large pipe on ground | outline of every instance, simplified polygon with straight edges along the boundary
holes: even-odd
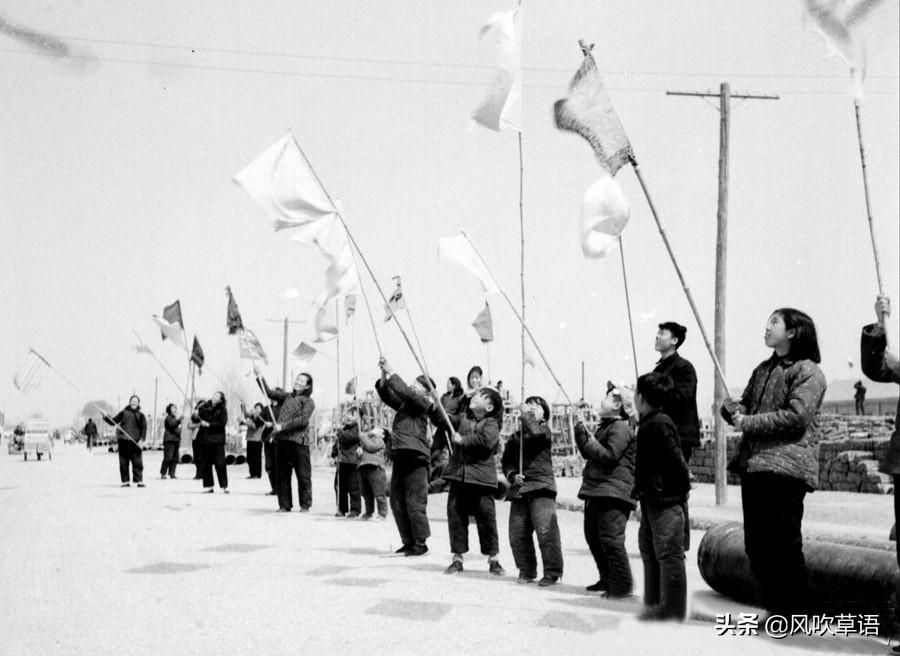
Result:
[[[227,453],[225,457],[225,464],[227,465],[231,465],[235,464],[235,455],[230,453]]]
[[[246,456],[243,454],[237,454],[235,457],[234,464],[239,465],[245,464],[246,462]]]
[[[180,463],[185,464],[189,464],[191,463],[193,459],[191,453],[187,452],[184,452],[180,457]]]
[[[878,615],[881,632],[889,632],[895,620],[892,610],[900,607],[900,578],[895,551],[834,543],[813,537],[804,537],[803,547],[813,610],[834,615],[843,611],[854,615]],[[705,582],[714,590],[737,601],[760,606],[759,591],[744,548],[744,533],[742,524],[731,522],[718,525],[707,531],[700,544],[697,555],[700,572]]]

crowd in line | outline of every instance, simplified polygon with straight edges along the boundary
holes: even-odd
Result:
[[[446,503],[451,559],[444,573],[462,572],[469,547],[469,524],[475,522],[480,550],[491,574],[502,575],[495,505],[503,475],[508,483],[504,497],[510,504],[508,535],[519,583],[553,586],[563,577],[563,557],[555,503],[556,491],[551,454],[550,407],[541,396],[527,396],[520,407],[519,428],[501,445],[504,402],[497,389],[483,385],[481,368],[470,369],[465,390],[457,378],[449,378],[447,392],[438,399],[434,381],[422,374],[407,383],[382,357],[375,389],[381,401],[394,410],[392,426],[363,430],[359,407],[346,409],[334,445],[337,515],[378,521],[388,517],[388,501],[402,544],[396,552],[412,558],[427,553],[430,528],[427,513],[429,477],[437,468],[448,493]],[[688,330],[678,322],[660,323],[654,346],[660,357],[653,371],[640,376],[634,387],[610,385],[599,407],[599,423],[591,431],[582,420],[575,425],[575,443],[585,462],[579,496],[584,502],[584,538],[597,567],[598,580],[586,588],[614,599],[633,594],[633,578],[625,544],[625,527],[630,514],[640,507],[639,547],[644,573],[642,620],[684,619],[687,608],[685,554],[690,548],[689,497],[691,451],[701,443],[696,397],[697,377],[693,364],[679,354]],[[826,389],[815,325],[809,315],[792,308],[779,308],[767,320],[763,340],[772,353],[754,369],[740,399],[727,398],[720,410],[724,419],[742,433],[738,451],[727,467],[741,478],[745,549],[766,610],[787,615],[804,613],[811,605],[800,529],[805,495],[817,488],[818,411]],[[312,505],[310,453],[313,379],[307,372],[297,375],[291,391],[270,388],[257,369],[257,381],[270,402],[241,410],[241,422],[247,425],[247,456],[251,478],[262,478],[262,454],[279,513],[293,509],[292,478],[296,479],[299,510],[306,513]],[[214,491],[213,469],[223,492],[229,491],[224,448],[227,417],[224,396],[220,392],[196,406],[190,420],[196,427],[198,476],[207,492]],[[129,485],[129,464],[136,484],[143,487],[140,442],[147,432],[138,397],[132,397],[127,407],[106,421],[117,426],[121,484]],[[880,296],[875,305],[879,321],[862,328],[861,368],[872,380],[900,382],[898,359],[887,351],[883,320],[890,312],[889,300]],[[174,478],[181,420],[173,403],[166,409],[164,451],[161,476]],[[900,436],[894,428],[886,469],[900,487]],[[386,453],[392,463],[390,481],[386,477]]]

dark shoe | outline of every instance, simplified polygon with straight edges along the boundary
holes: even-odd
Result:
[[[337,517],[345,517],[345,513],[339,511],[337,512],[336,512],[334,516]]]
[[[560,577],[556,576],[544,575],[540,580],[537,585],[540,587],[547,587],[556,585],[559,581]]]
[[[121,484],[121,487],[130,487],[130,483],[126,482]]]
[[[291,508],[281,507],[279,507],[277,511],[278,512],[291,512]]]
[[[299,509],[299,512],[303,513],[311,511],[310,510],[310,508],[301,506]]]
[[[214,488],[208,488],[204,490],[204,493],[208,493],[210,494],[214,493]]]
[[[277,495],[277,493],[276,491],[271,491],[265,494],[269,496],[273,496]]]
[[[166,480],[167,476],[164,474],[163,473],[160,477],[161,480]]]
[[[142,482],[137,482],[136,485],[137,487],[141,488],[145,487],[145,484]]]
[[[591,585],[585,587],[585,590],[591,592],[601,592],[607,590],[607,582],[602,579]]]
[[[501,565],[498,560],[490,560],[489,563],[489,572],[494,575],[501,576],[505,574],[505,570]]]
[[[444,571],[445,574],[453,574],[464,571],[463,562],[459,560],[453,560],[447,567]]]
[[[202,476],[198,475],[193,477],[193,480],[202,480]]]
[[[424,544],[414,544],[405,552],[405,556],[410,557],[425,555],[428,551],[428,547]]]
[[[346,517],[349,518],[356,518],[360,516],[360,513],[351,511],[352,512],[347,513]]]
[[[529,576],[524,574],[520,572],[516,580],[516,584],[529,584],[534,582],[537,576]]]
[[[404,554],[410,550],[410,549],[414,546],[410,544],[408,545],[403,545],[394,552],[394,553],[399,554]]]
[[[174,475],[170,475],[169,478],[171,479],[175,479],[178,478]]]
[[[900,643],[892,648],[892,651],[895,653],[900,653]]]
[[[637,619],[641,621],[661,621],[682,619],[658,606],[650,606],[645,608],[638,614]]]
[[[360,519],[363,520],[371,520],[373,515],[370,513],[366,514],[364,514],[360,516]]]
[[[245,478],[247,479],[253,479],[257,477],[250,475]]]

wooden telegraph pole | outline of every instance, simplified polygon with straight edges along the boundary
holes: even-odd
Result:
[[[726,342],[725,335],[727,226],[728,178],[730,117],[730,102],[732,98],[742,99],[778,100],[779,96],[771,95],[732,94],[728,82],[722,82],[719,93],[668,91],[666,95],[704,97],[719,97],[720,129],[719,172],[718,191],[716,260],[714,343],[714,351],[724,373],[725,369]],[[716,505],[724,505],[727,501],[727,450],[724,421],[718,413],[718,409],[728,394],[723,382],[717,378],[715,383],[713,420],[716,451],[715,472]]]

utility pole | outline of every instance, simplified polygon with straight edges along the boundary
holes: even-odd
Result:
[[[719,97],[720,133],[719,165],[715,289],[714,351],[724,373],[726,369],[725,361],[726,351],[725,326],[726,288],[727,220],[729,149],[730,115],[730,102],[732,98],[742,99],[778,100],[780,96],[770,95],[732,94],[728,82],[722,82],[718,93],[667,91],[666,95],[704,97]],[[717,378],[715,383],[713,420],[716,452],[715,469],[715,483],[716,505],[724,505],[727,501],[727,446],[725,438],[725,423],[717,411],[729,392]]]
[[[266,321],[283,323],[283,352],[282,375],[282,388],[286,390],[288,389],[287,377],[288,365],[288,340],[289,324],[302,324],[307,322],[304,320],[290,320],[287,316],[282,319],[268,319]]]

